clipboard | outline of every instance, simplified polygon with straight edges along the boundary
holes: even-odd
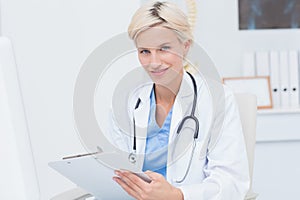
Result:
[[[112,178],[115,174],[113,169],[100,163],[95,156],[91,155],[85,155],[87,156],[74,157],[67,159],[52,162],[48,163],[49,166],[61,174],[80,187],[88,192],[96,198],[96,200],[114,200],[118,199],[127,200],[133,200],[133,198],[126,193]]]

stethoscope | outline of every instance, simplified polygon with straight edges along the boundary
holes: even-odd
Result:
[[[179,124],[176,132],[178,137],[184,125],[187,120],[190,119],[195,122],[195,128],[193,138],[193,147],[192,151],[188,165],[187,169],[185,172],[184,177],[179,180],[175,180],[175,182],[180,183],[184,181],[190,169],[196,144],[196,139],[198,138],[199,128],[199,122],[197,118],[195,117],[195,113],[197,98],[197,87],[196,82],[193,76],[188,72],[187,73],[191,79],[192,80],[194,93],[193,102],[191,113],[190,115],[184,117]],[[134,164],[137,160],[136,153],[136,130],[135,119],[133,115],[133,134],[134,132],[133,139],[133,152],[129,154],[129,156],[128,158],[130,162]],[[140,103],[141,103],[141,99],[139,98],[136,103],[135,107],[135,111],[138,108]]]

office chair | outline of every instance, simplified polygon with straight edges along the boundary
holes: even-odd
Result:
[[[246,146],[249,164],[250,184],[250,188],[244,200],[255,200],[258,195],[252,191],[252,179],[253,175],[254,155],[255,151],[256,133],[256,117],[257,109],[256,96],[251,94],[234,94],[237,102],[243,129]],[[80,188],[74,188],[74,189],[67,191],[52,198],[51,200],[84,200],[92,195]]]
[[[255,200],[258,195],[252,191],[252,179],[253,175],[254,157],[255,152],[256,134],[256,121],[257,107],[256,96],[251,94],[235,94],[235,97],[237,102],[241,120],[242,124],[242,128],[244,133],[244,137],[246,145],[248,160],[249,164],[250,184],[250,188],[245,198],[245,200]]]

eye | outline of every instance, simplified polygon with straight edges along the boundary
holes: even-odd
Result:
[[[141,51],[140,49],[140,54],[149,54],[150,52],[150,51],[146,49],[142,49]]]
[[[162,46],[160,50],[162,51],[166,51],[170,49],[170,47],[168,46],[163,46],[163,48]]]

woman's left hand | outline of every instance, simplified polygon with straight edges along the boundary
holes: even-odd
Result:
[[[148,183],[133,173],[128,171],[124,171],[116,170],[115,173],[118,177],[112,177],[128,194],[136,199],[141,200],[163,200],[167,199],[178,200],[183,200],[183,195],[180,189],[177,188],[168,183],[162,175],[151,171],[144,172],[150,177],[152,181]]]

